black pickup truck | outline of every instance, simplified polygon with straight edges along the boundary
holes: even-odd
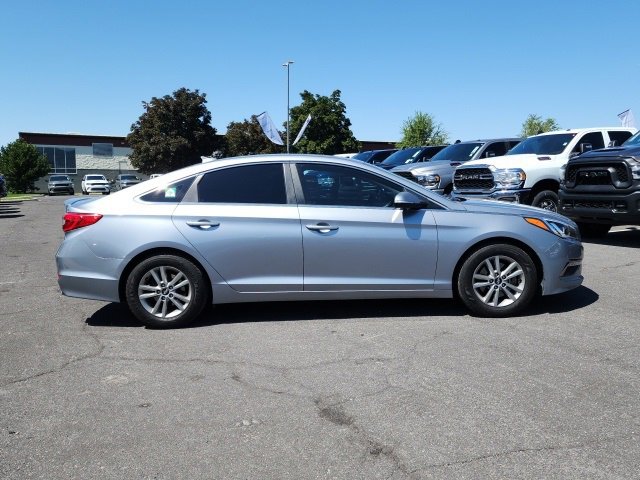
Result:
[[[565,168],[559,193],[560,201],[559,212],[575,221],[579,226],[584,236],[604,236],[613,225],[640,225],[640,132],[638,132],[620,146],[590,151],[569,160]]]

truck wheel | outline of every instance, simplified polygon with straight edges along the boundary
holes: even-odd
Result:
[[[473,253],[464,261],[457,279],[457,290],[460,298],[467,308],[477,315],[485,317],[501,317],[514,315],[519,312],[529,304],[535,295],[538,287],[537,272],[533,261],[527,253],[518,247],[507,244],[496,244],[483,247]]]
[[[583,237],[600,238],[604,237],[609,231],[612,225],[602,224],[592,224],[588,223],[578,222],[577,224]]]
[[[533,200],[531,205],[536,207],[556,212],[558,212],[559,200],[558,194],[550,190],[543,190],[534,196]]]

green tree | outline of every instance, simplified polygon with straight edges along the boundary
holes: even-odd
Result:
[[[402,130],[403,135],[401,141],[397,143],[398,148],[414,147],[430,145],[440,145],[448,143],[448,134],[443,130],[441,125],[435,121],[434,117],[427,113],[417,111],[414,116],[409,118],[403,123]]]
[[[129,159],[133,166],[144,174],[164,173],[200,162],[203,155],[210,155],[218,146],[216,131],[211,125],[211,114],[206,106],[206,94],[181,88],[169,95],[159,98],[153,97],[150,102],[142,102],[145,111],[131,127],[127,140],[133,151]]]
[[[309,114],[312,118],[302,138],[296,146],[290,149],[303,153],[312,153],[334,155],[334,154],[358,151],[358,143],[350,128],[351,122],[346,116],[346,105],[340,100],[341,90],[334,90],[330,96],[315,95],[306,90],[300,94],[302,101],[301,105],[291,108],[290,113],[291,117],[290,124],[290,139],[291,145]]]
[[[38,152],[36,147],[21,139],[19,139],[0,148],[0,170],[5,176],[7,186],[9,190],[17,193],[24,193],[35,190],[35,181],[40,178],[48,174],[50,170],[50,166],[45,156]]]
[[[246,119],[242,122],[231,122],[227,127],[227,131],[225,135],[225,143],[224,154],[227,156],[234,156],[267,153],[275,153],[282,152],[283,147],[275,144],[270,141],[263,132],[256,115],[252,115],[249,120]]]
[[[521,131],[519,135],[522,137],[526,137],[537,134],[561,129],[554,118],[549,118],[543,120],[542,117],[534,114],[530,114],[522,125]]]

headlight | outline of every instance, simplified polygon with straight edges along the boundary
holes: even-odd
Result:
[[[497,169],[493,171],[494,181],[496,185],[505,188],[517,188],[521,187],[524,183],[526,179],[526,173],[522,169],[517,168],[513,169]]]
[[[640,180],[640,164],[637,164],[631,167],[632,176],[634,180]]]
[[[532,225],[547,231],[562,238],[569,238],[580,239],[579,230],[574,225],[558,220],[543,219],[532,217],[524,217],[525,221]]]
[[[421,185],[432,188],[436,187],[439,185],[441,178],[438,174],[429,174],[427,175],[415,175],[416,179]]]

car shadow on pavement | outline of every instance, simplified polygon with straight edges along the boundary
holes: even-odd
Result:
[[[24,215],[20,213],[19,205],[23,202],[19,201],[2,201],[0,204],[0,219],[5,218],[18,218],[24,216]]]
[[[196,328],[223,324],[317,320],[352,319],[367,319],[429,317],[464,317],[470,314],[458,301],[450,299],[394,299],[388,300],[306,301],[302,302],[269,302],[226,304],[208,308],[188,328]],[[582,286],[574,290],[561,294],[538,298],[520,317],[525,317],[570,312],[587,306],[599,300],[598,294],[588,288]],[[99,327],[142,327],[124,304],[110,303],[101,308],[86,320],[87,325]]]
[[[582,237],[582,243],[588,243],[604,245],[638,248],[640,247],[640,226],[626,226],[624,227],[615,227],[615,230],[611,231],[605,236],[602,238],[596,238]]]

